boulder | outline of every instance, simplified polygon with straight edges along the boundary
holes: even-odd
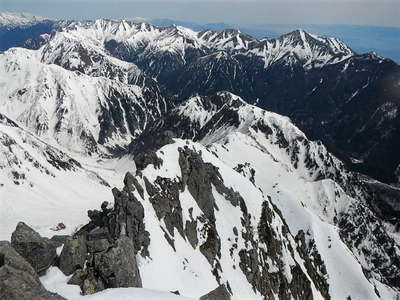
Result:
[[[69,236],[67,235],[54,235],[50,240],[57,248],[63,245],[66,241]]]
[[[101,239],[88,240],[87,243],[88,252],[93,253],[105,251],[111,246],[109,241],[108,240],[104,238],[99,238]]]
[[[83,296],[84,295],[90,295],[103,290],[106,288],[103,281],[100,277],[95,276],[95,273],[93,269],[88,269],[86,272],[86,276],[83,282],[81,287]]]
[[[67,238],[59,258],[59,267],[62,272],[66,275],[71,275],[75,270],[84,268],[85,263],[88,251],[87,248],[86,241],[84,236],[76,236]]]
[[[29,263],[13,248],[9,242],[4,241],[0,241],[0,298],[10,300],[62,300],[64,298],[56,294],[51,293],[46,290],[41,283],[38,276],[30,263]]]
[[[227,289],[225,285],[221,285],[217,287],[217,288],[210,292],[205,295],[201,296],[199,300],[230,300],[231,298],[231,296]]]
[[[114,246],[107,251],[94,254],[94,265],[96,270],[100,276],[105,282],[107,288],[130,287],[142,287],[142,283],[137,264],[135,254],[133,242],[130,238],[123,236],[116,241]]]
[[[35,231],[23,222],[19,222],[17,226],[15,231],[12,233],[11,242],[12,247],[23,257],[30,263],[37,273],[43,272],[51,266],[55,261],[57,256],[56,251],[56,245],[48,239],[42,237]]]
[[[67,283],[71,285],[77,285],[82,286],[82,285],[84,281],[88,276],[87,270],[79,269],[75,271],[73,275],[69,280]]]
[[[35,271],[31,265],[31,264],[26,261],[11,245],[10,242],[6,241],[0,241],[0,268],[6,265],[13,268],[28,274],[34,277],[38,280],[39,280]]]

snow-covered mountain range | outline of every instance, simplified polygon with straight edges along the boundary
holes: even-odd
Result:
[[[24,13],[23,13],[1,12],[0,13],[0,26],[16,26],[27,25],[44,21],[44,20],[48,20],[47,18],[36,16],[30,14]]]
[[[40,272],[41,286],[67,299],[139,298],[179,299],[397,299],[400,292],[400,240],[396,213],[385,218],[385,211],[398,211],[396,187],[382,184],[364,175],[353,172],[320,141],[313,141],[289,118],[253,105],[255,93],[244,89],[268,89],[268,82],[260,83],[252,79],[268,74],[288,85],[300,72],[305,80],[320,81],[321,87],[329,76],[336,79],[338,69],[344,74],[362,64],[368,72],[392,67],[390,62],[375,55],[358,55],[337,39],[320,37],[298,30],[276,39],[258,40],[237,30],[207,31],[198,32],[179,26],[159,27],[135,21],[102,20],[90,22],[65,22],[50,34],[43,35],[27,48],[12,48],[0,54],[0,240],[9,240],[18,222],[23,221],[45,237],[52,237],[57,229],[71,237],[63,239],[53,261]],[[19,224],[10,243],[29,263],[36,251],[23,252],[24,242],[16,243],[23,225]],[[0,278],[4,268],[15,268],[9,249],[0,244]],[[275,87],[270,90],[278,105],[285,105]],[[394,73],[385,86],[390,87],[397,77]],[[287,109],[301,104],[287,101]],[[34,243],[50,243],[35,236]],[[395,111],[396,107],[386,104],[387,110]],[[363,73],[355,80],[364,81]],[[341,116],[336,110],[331,115]],[[62,222],[65,228],[56,228]]]

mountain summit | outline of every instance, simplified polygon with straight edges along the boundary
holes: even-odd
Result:
[[[0,12],[0,26],[13,26],[30,25],[36,23],[41,22],[45,20],[50,20],[47,18],[45,18],[25,13],[4,12]]]

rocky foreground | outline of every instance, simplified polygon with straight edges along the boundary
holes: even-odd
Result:
[[[52,266],[59,268],[65,276],[70,276],[68,284],[80,286],[82,295],[89,295],[110,288],[142,287],[142,282],[135,255],[142,249],[141,255],[148,255],[146,248],[150,242],[149,235],[144,229],[143,219],[144,215],[143,206],[130,195],[130,189],[135,189],[135,185],[139,187],[137,182],[131,174],[127,173],[125,180],[125,187],[121,192],[114,188],[115,205],[113,209],[109,208],[107,202],[102,203],[101,210],[88,211],[88,215],[91,221],[72,235],[54,235],[51,239],[43,237],[25,223],[19,222],[11,238],[11,243],[7,241],[0,241],[0,291],[1,299],[14,300],[28,299],[35,300],[61,300],[66,298],[46,290],[39,279]],[[230,294],[225,285],[221,285],[201,298],[201,300],[221,300],[230,299]],[[179,291],[171,291],[171,293],[179,295]]]

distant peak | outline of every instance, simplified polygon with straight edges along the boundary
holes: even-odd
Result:
[[[0,25],[23,25],[40,22],[47,20],[51,20],[49,18],[39,17],[41,16],[36,16],[26,13],[6,12],[0,12]]]

